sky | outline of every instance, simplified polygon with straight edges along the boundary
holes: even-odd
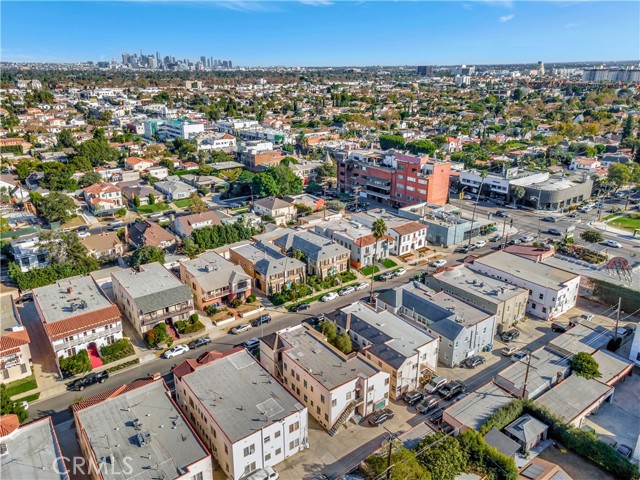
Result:
[[[59,62],[121,60],[122,52],[169,55],[196,60],[202,55],[216,59],[228,59],[241,66],[325,66],[494,64],[546,62],[640,60],[640,1],[549,0],[540,2],[513,0],[387,1],[362,0],[358,1],[321,0],[277,1],[228,0],[215,1],[127,0],[109,2],[93,1],[2,1],[1,7],[0,60],[20,62]]]

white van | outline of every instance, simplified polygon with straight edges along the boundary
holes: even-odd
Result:
[[[244,479],[246,480],[278,480],[279,476],[278,472],[272,467],[265,467],[264,469],[260,469],[256,471],[249,476]]]

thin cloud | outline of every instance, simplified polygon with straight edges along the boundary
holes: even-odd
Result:
[[[305,5],[314,6],[329,6],[333,4],[333,0],[299,0],[300,3]]]
[[[508,14],[510,15],[506,15],[499,17],[499,21],[502,23],[505,23],[511,21],[515,16],[515,14]]]
[[[565,25],[564,28],[568,29],[577,27],[580,25],[577,23],[569,23]]]

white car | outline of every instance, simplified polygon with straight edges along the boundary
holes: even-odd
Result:
[[[355,288],[352,286],[347,286],[349,287],[345,287],[338,292],[338,295],[342,296],[350,294],[354,292],[355,292]]]
[[[246,331],[250,330],[253,326],[249,323],[244,323],[246,324],[241,324],[236,326],[236,327],[231,328],[229,331],[230,334],[239,334]]]
[[[399,276],[405,275],[407,273],[405,269],[403,268],[399,268],[399,269],[393,272],[394,276],[398,277]]]
[[[178,345],[166,351],[162,354],[162,358],[168,359],[177,356],[181,355],[189,351],[189,347],[186,345]]]
[[[602,244],[609,247],[617,248],[621,248],[622,245],[619,243],[613,240],[605,240]]]
[[[366,289],[369,287],[369,283],[367,282],[362,282],[360,283],[359,283],[354,287],[356,291],[358,291]]]
[[[441,267],[447,264],[447,261],[443,259],[439,259],[431,263],[431,266],[437,268]]]
[[[337,299],[340,296],[335,292],[330,292],[319,299],[323,302],[326,302]]]
[[[481,248],[485,246],[487,241],[481,240],[476,242],[473,244],[477,247],[475,248]]]
[[[91,233],[88,231],[81,231],[77,233],[77,236],[80,238],[86,238],[91,236]]]
[[[524,243],[531,242],[535,239],[533,238],[535,237],[528,235],[521,237],[521,241]]]

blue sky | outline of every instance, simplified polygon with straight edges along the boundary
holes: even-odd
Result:
[[[514,0],[427,1],[389,2],[363,0],[356,2],[333,0],[272,1],[268,2],[245,0],[180,2],[147,0],[107,2],[90,1],[44,2],[2,0],[1,22],[1,60],[6,61],[74,61],[119,59],[122,52],[160,53],[195,59],[202,55],[231,60],[238,66],[329,66],[517,63],[543,61],[549,65],[554,62],[600,60],[640,60],[640,1],[607,2],[564,0],[533,2]]]

